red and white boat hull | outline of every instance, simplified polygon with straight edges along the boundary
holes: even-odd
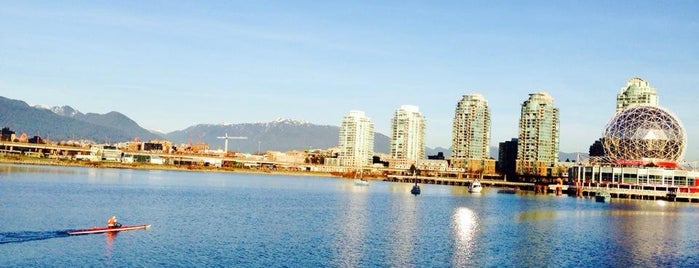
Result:
[[[114,232],[127,231],[145,229],[149,229],[151,225],[149,224],[144,224],[142,225],[126,225],[118,227],[111,228],[107,227],[96,227],[88,229],[72,230],[67,232],[70,235],[75,235],[92,234],[99,233]]]

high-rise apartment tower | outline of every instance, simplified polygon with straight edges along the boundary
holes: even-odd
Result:
[[[559,138],[559,114],[558,110],[554,105],[554,100],[548,93],[542,92],[529,94],[529,99],[524,102],[521,106],[521,115],[519,123],[519,130],[517,154],[517,173],[525,175],[546,175],[547,169],[558,162]]]
[[[356,168],[372,165],[374,150],[374,124],[369,117],[367,117],[363,111],[352,110],[344,117],[340,128],[339,139],[339,154],[338,156],[339,164],[343,166],[358,167]]]
[[[469,159],[486,159],[490,157],[490,149],[489,145],[490,139],[490,112],[487,101],[481,94],[469,94],[463,96],[456,106],[452,131],[452,167],[467,168]]]
[[[649,83],[641,78],[633,78],[628,81],[626,86],[622,87],[620,92],[617,96],[616,111],[617,113],[627,108],[640,105],[645,105],[658,106],[658,96],[655,88],[650,87]]]
[[[402,105],[395,112],[391,122],[391,131],[390,154],[393,159],[401,159],[415,161],[425,158],[425,117],[419,111],[418,106],[406,105]]]

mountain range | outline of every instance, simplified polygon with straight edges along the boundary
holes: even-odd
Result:
[[[96,114],[92,113],[84,114],[67,106],[48,109],[43,107],[31,106],[22,101],[0,97],[0,121],[3,127],[8,127],[19,134],[26,133],[29,137],[38,136],[50,140],[91,140],[97,142],[118,142],[130,140],[137,136],[143,139],[153,139],[160,137],[141,127],[135,122],[119,112],[112,112],[105,114]]]
[[[339,127],[326,125],[317,125],[302,121],[287,119],[278,119],[272,122],[264,123],[222,124],[201,124],[189,127],[183,130],[167,133],[164,137],[176,143],[196,143],[201,142],[208,143],[211,149],[224,149],[224,139],[226,135],[239,138],[229,139],[229,150],[255,153],[259,151],[264,152],[268,150],[281,151],[316,149],[327,149],[338,145]],[[380,152],[389,152],[389,139],[385,134],[375,133],[375,151]]]
[[[307,122],[288,119],[280,119],[265,123],[215,124],[200,124],[168,133],[157,133],[143,128],[134,121],[121,113],[114,111],[105,114],[83,113],[69,106],[51,107],[29,105],[23,101],[0,97],[0,119],[1,127],[8,127],[19,134],[24,133],[31,137],[38,136],[50,140],[89,140],[99,143],[115,143],[133,140],[137,137],[142,141],[166,139],[176,144],[205,143],[209,144],[211,149],[224,149],[224,136],[235,137],[228,140],[228,150],[252,153],[271,151],[282,151],[332,148],[338,145],[339,126],[317,125]],[[375,153],[389,153],[390,137],[380,133],[375,133]],[[438,147],[436,148],[426,148],[426,155],[435,155],[439,152],[443,152],[446,158],[450,156],[450,149]],[[563,162],[567,159],[575,160],[577,153],[560,153],[559,157]],[[497,147],[491,147],[491,157],[497,159]]]
[[[3,127],[8,127],[19,134],[24,133],[31,137],[38,136],[50,140],[89,140],[99,143],[113,143],[134,140],[137,136],[140,141],[163,139],[171,140],[174,144],[205,143],[209,144],[211,149],[224,149],[224,139],[218,138],[228,135],[234,137],[243,137],[247,139],[229,139],[229,150],[253,153],[270,150],[281,151],[313,149],[334,147],[338,145],[339,126],[317,125],[297,120],[281,119],[266,123],[223,124],[201,124],[168,133],[158,133],[145,129],[123,114],[113,111],[105,114],[83,113],[69,106],[49,107],[39,105],[31,106],[23,101],[0,97],[0,122]],[[375,134],[375,151],[384,153],[389,151],[389,137],[380,133]]]

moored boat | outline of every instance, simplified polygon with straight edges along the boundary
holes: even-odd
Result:
[[[611,195],[609,192],[603,191],[598,191],[597,193],[596,191],[595,198],[596,202],[600,202],[607,203],[611,201]]]
[[[115,227],[96,227],[85,229],[71,230],[67,232],[70,235],[75,235],[92,234],[99,233],[114,232],[127,231],[145,229],[149,229],[151,225],[149,224],[143,224],[141,225],[126,225]]]
[[[414,184],[411,190],[411,194],[415,195],[419,195],[421,192],[420,186],[416,183],[415,182],[415,186]]]
[[[476,180],[473,180],[469,186],[469,192],[472,193],[480,193],[482,190],[482,186],[479,180],[475,179]]]
[[[354,179],[354,184],[358,186],[368,186],[369,184],[368,180],[364,179]]]

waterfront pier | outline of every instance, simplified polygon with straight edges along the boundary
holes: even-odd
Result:
[[[582,187],[582,197],[592,198],[600,192],[607,192],[611,194],[612,198],[617,199],[654,200],[663,200],[675,202],[680,202],[699,203],[699,193],[692,192],[690,188],[662,185],[638,185],[616,184],[587,184]],[[526,182],[517,182],[501,180],[490,180],[485,179],[479,180],[482,185],[490,187],[507,188],[514,188],[525,191],[536,191],[537,187],[546,194],[556,194],[558,188],[565,192],[570,196],[575,196],[577,187],[572,185],[546,184],[545,185]],[[393,175],[389,175],[383,180],[391,182],[431,184],[457,186],[469,186],[473,181],[473,179],[459,179],[443,177],[409,176]]]
[[[600,192],[608,192],[612,198],[621,199],[655,200],[663,200],[677,202],[682,202],[699,203],[699,193],[693,192],[689,188],[685,187],[680,188],[675,186],[658,185],[656,186],[629,185],[619,184],[608,184],[604,185],[596,185],[584,186],[582,189],[582,195],[588,197],[593,197]],[[574,193],[575,187],[569,187]]]
[[[474,179],[461,179],[446,177],[411,176],[397,175],[389,175],[383,180],[391,182],[410,183],[435,184],[440,185],[463,186],[468,186],[472,183]],[[511,187],[526,190],[533,190],[536,185],[534,183],[522,182],[514,182],[502,180],[479,179],[479,180],[483,186],[496,187]]]

